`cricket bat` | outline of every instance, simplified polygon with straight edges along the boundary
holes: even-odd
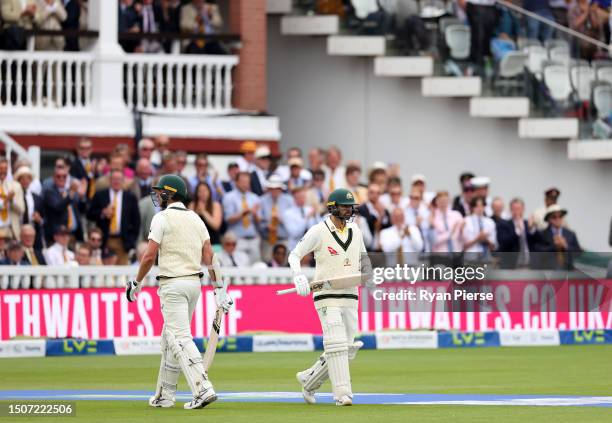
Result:
[[[323,289],[342,289],[359,286],[362,284],[362,274],[353,274],[331,279],[319,280],[310,282],[310,288],[312,292],[320,291]],[[295,288],[286,289],[277,291],[277,295],[283,295],[297,292]]]
[[[205,371],[208,372],[214,358],[219,338],[221,321],[224,313],[222,308],[217,308],[214,318],[212,326],[212,330],[209,337],[203,357],[203,366]]]

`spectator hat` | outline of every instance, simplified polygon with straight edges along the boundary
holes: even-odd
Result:
[[[26,166],[22,166],[18,168],[14,175],[14,179],[17,180],[19,180],[19,178],[25,175],[33,176],[32,172],[30,168]]]
[[[470,182],[473,188],[481,188],[489,186],[491,181],[489,177],[482,176],[478,176],[470,179]]]
[[[266,184],[266,188],[269,189],[280,189],[284,190],[285,186],[281,178],[277,175],[271,175],[268,179]]]
[[[411,183],[413,184],[419,182],[425,183],[426,181],[426,177],[422,174],[414,174],[411,179]]]
[[[546,209],[545,220],[546,221],[548,221],[551,215],[555,213],[561,213],[562,216],[565,216],[567,214],[567,210],[564,208],[556,204],[550,206]]]
[[[263,145],[263,146],[258,147],[255,152],[255,158],[257,159],[264,158],[268,158],[271,156],[271,152],[268,146]]]
[[[257,150],[257,146],[255,142],[256,141],[245,141],[240,144],[239,151],[244,154],[245,153],[253,153]]]
[[[560,195],[560,191],[559,189],[555,187],[551,187],[545,191],[545,196],[548,197],[558,198]]]
[[[61,225],[57,227],[54,232],[54,235],[68,235],[71,233],[65,225]]]
[[[290,159],[287,162],[290,167],[294,166],[303,167],[304,165],[304,163],[302,159],[298,157],[294,157]]]
[[[388,167],[387,164],[381,161],[377,161],[373,163],[372,166],[371,170],[387,170]]]

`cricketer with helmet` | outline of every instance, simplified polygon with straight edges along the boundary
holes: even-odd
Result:
[[[183,179],[176,175],[164,175],[152,189],[151,196],[154,204],[162,209],[152,220],[147,249],[141,261],[136,280],[128,282],[126,289],[127,300],[133,302],[141,288],[142,282],[157,259],[159,270],[157,278],[160,282],[158,291],[164,323],[161,339],[161,349],[162,355],[155,394],[149,400],[149,405],[156,407],[170,407],[174,406],[179,374],[182,371],[193,394],[193,400],[183,405],[185,409],[201,408],[216,400],[217,396],[205,371],[201,354],[193,341],[190,324],[196,304],[201,294],[202,262],[206,265],[214,288],[217,305],[227,313],[233,303],[227,292],[227,285],[223,280],[218,262],[213,252],[208,231],[199,216],[184,205],[188,198],[186,185]]]
[[[353,195],[348,189],[336,189],[329,196],[327,204],[329,215],[321,222],[311,227],[290,254],[289,263],[294,275],[294,284],[299,295],[306,296],[311,292],[307,277],[302,273],[300,262],[305,255],[313,252],[316,264],[315,273],[315,280],[330,279],[362,272],[370,273],[370,265],[360,228],[353,220],[357,206]],[[309,368],[297,374],[305,401],[311,404],[315,402],[315,393],[326,380],[330,378],[336,404],[343,406],[352,404],[352,393],[349,366],[349,360],[353,359],[363,343],[354,341],[358,326],[358,307],[359,295],[358,286],[339,290],[326,289],[314,293],[313,300],[321,323],[323,334],[324,354]]]

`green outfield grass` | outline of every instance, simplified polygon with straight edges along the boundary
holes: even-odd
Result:
[[[612,346],[577,346],[567,347],[494,348],[431,350],[361,351],[351,366],[354,392],[574,395],[612,396]],[[341,418],[343,422],[514,422],[541,421],[568,422],[612,422],[612,409],[583,407],[429,406],[356,405],[350,408],[339,408],[329,404],[310,406],[304,404],[240,403],[218,402],[202,410],[186,411],[179,407],[167,410],[152,409],[144,402],[102,401],[83,401],[77,403],[77,417],[60,419],[70,422],[108,422],[114,420],[125,422],[199,421],[220,422],[283,422],[308,421],[313,423]],[[1,389],[74,389],[153,390],[157,376],[158,356],[94,356],[90,357],[52,357],[36,359],[0,359]],[[298,391],[294,373],[305,368],[316,357],[316,353],[225,353],[217,355],[210,376],[217,391]],[[36,417],[33,422],[55,421],[59,419]],[[24,422],[31,420],[21,416],[11,421]],[[186,392],[186,385],[181,378],[179,389]],[[0,423],[11,420],[0,417]],[[329,384],[323,390],[330,391]]]

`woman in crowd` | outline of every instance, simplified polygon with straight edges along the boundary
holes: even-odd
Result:
[[[200,182],[196,187],[193,201],[190,204],[189,208],[197,213],[203,221],[208,229],[210,238],[212,244],[220,244],[220,240],[222,221],[223,216],[221,204],[217,201],[213,201],[210,186],[206,183]]]

